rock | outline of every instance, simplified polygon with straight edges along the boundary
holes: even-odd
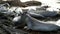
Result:
[[[22,16],[16,16],[18,17],[14,17],[13,22],[17,22],[20,21],[21,17]]]
[[[14,29],[5,25],[0,26],[6,31],[10,33],[11,34],[29,34],[26,32],[18,29]]]

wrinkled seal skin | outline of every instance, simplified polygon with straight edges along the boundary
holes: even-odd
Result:
[[[59,29],[60,27],[56,25],[51,23],[51,24],[47,22],[47,23],[44,22],[36,19],[32,17],[31,18],[31,14],[30,16],[29,13],[24,12],[25,18],[22,20],[25,21],[27,25],[27,29],[30,30],[28,29],[39,31],[55,31]]]
[[[28,29],[30,29],[38,31],[55,31],[59,29],[60,27],[54,24],[44,23],[43,21],[39,21],[29,15],[26,16],[28,16],[27,19],[27,25]]]
[[[57,12],[54,11],[54,12],[43,10],[39,10],[41,11],[33,11],[29,12],[33,17],[35,15],[37,18],[39,16],[42,17],[43,16],[48,17],[54,16],[57,15]],[[34,13],[35,12],[37,13]],[[38,15],[38,13],[39,13],[39,14]],[[43,15],[41,16],[40,15],[41,15]]]
[[[40,5],[40,8],[36,8],[36,10],[32,9],[31,9],[28,11],[31,16],[36,17],[52,17],[57,15],[57,11],[53,11],[55,10],[51,11],[45,10],[50,7],[43,6],[41,7]]]
[[[23,15],[25,15],[21,18],[22,22],[24,21],[27,25],[27,29],[30,30],[28,29],[39,31],[55,31],[59,29],[60,29],[60,27],[57,25],[52,23],[46,22],[46,23],[43,21],[38,20],[32,17],[31,16],[26,10],[24,13],[23,11]]]

